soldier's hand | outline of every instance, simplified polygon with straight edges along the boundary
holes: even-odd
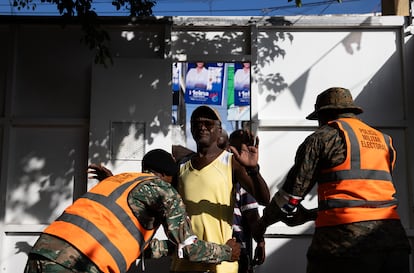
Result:
[[[90,164],[88,167],[88,169],[87,173],[91,175],[88,176],[88,178],[92,179],[96,179],[99,181],[101,181],[111,176],[113,176],[112,172],[108,169],[101,165],[94,164]]]
[[[309,210],[304,207],[300,204],[299,204],[296,211],[291,215],[287,216],[286,218],[282,219],[283,222],[289,226],[295,226],[303,224],[308,221],[315,220],[317,215],[317,209],[311,209]]]
[[[231,261],[235,261],[239,260],[239,258],[241,250],[241,245],[238,243],[237,243],[235,238],[231,238],[233,239],[229,239],[226,243],[226,245],[230,246],[232,250]]]

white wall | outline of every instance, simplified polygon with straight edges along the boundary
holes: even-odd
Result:
[[[289,169],[293,162],[297,146],[313,131],[318,122],[305,120],[306,116],[312,112],[317,94],[330,87],[337,86],[345,87],[350,89],[357,105],[361,106],[366,111],[359,117],[392,136],[398,153],[394,176],[400,204],[399,210],[403,223],[407,230],[411,231],[412,211],[411,199],[412,195],[409,162],[410,155],[406,146],[409,140],[406,134],[409,130],[407,116],[409,110],[405,107],[404,102],[407,90],[404,75],[404,63],[402,63],[404,52],[401,33],[398,27],[393,30],[354,28],[330,28],[322,29],[283,29],[284,36],[291,38],[278,41],[275,45],[285,52],[283,56],[277,55],[270,62],[267,54],[259,54],[257,63],[262,66],[257,77],[257,112],[258,134],[261,140],[260,150],[261,170],[273,193],[280,188]],[[260,273],[281,266],[285,268],[294,267],[293,272],[304,272],[306,263],[304,259],[310,240],[309,236],[313,231],[313,225],[304,225],[290,236],[291,229],[282,223],[276,223],[267,229],[268,236],[275,238],[267,238],[267,255],[271,262],[259,268]],[[315,191],[307,196],[305,205],[309,208],[317,207],[317,197]],[[264,30],[258,36],[269,37],[275,34],[273,30]],[[297,263],[285,258],[289,252],[301,261]],[[268,40],[264,48],[269,48],[272,42]],[[278,85],[274,85],[275,77],[279,80]],[[302,234],[299,241],[296,237],[298,233]]]
[[[2,129],[1,158],[1,185],[0,264],[2,272],[22,272],[27,251],[39,231],[62,211],[64,207],[72,202],[74,196],[79,196],[86,189],[84,181],[87,159],[90,86],[90,80],[91,52],[79,43],[79,29],[70,27],[63,29],[59,26],[30,24],[16,25],[3,25],[0,29],[2,43],[0,64],[1,78],[0,100],[2,102],[0,125]]]
[[[102,164],[108,167],[115,173],[130,171],[136,172],[141,170],[141,160],[144,154],[152,149],[161,148],[170,151],[172,146],[171,113],[171,80],[172,76],[171,71],[172,63],[168,60],[135,59],[123,58],[117,58],[113,67],[107,69],[100,66],[94,66],[92,74],[92,84],[89,147],[89,159],[91,163]]]

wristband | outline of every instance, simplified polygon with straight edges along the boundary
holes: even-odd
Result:
[[[296,211],[297,207],[302,200],[302,198],[301,197],[292,195],[287,193],[281,189],[275,194],[274,198],[278,206],[284,213],[289,214],[293,213]]]
[[[184,257],[183,250],[184,247],[195,243],[197,240],[197,236],[193,235],[189,237],[184,241],[185,242],[179,243],[178,248],[178,256],[179,258],[183,258]]]

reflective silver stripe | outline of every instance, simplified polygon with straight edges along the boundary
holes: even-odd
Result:
[[[318,183],[323,184],[321,183],[334,182],[344,180],[361,179],[370,180],[380,180],[387,181],[392,183],[392,177],[390,173],[386,171],[374,170],[364,170],[358,169],[360,170],[343,170],[330,173],[323,174],[322,173],[318,179]]]
[[[145,180],[148,176],[139,177],[129,182],[125,182],[114,191],[108,196],[103,195],[89,192],[88,192],[81,198],[86,198],[95,201],[99,203],[113,213],[125,227],[131,235],[136,240],[138,244],[142,247],[144,246],[144,238],[141,232],[132,221],[128,214],[124,210],[124,209],[117,204],[116,201],[125,191],[132,184],[140,180]]]
[[[115,201],[117,199],[121,196],[124,192],[131,184],[141,180],[144,181],[146,180],[155,178],[155,176],[140,176],[129,182],[122,183],[122,185],[120,186],[109,195],[108,198],[110,198]]]
[[[349,138],[351,150],[350,160],[351,164],[350,170],[343,170],[329,173],[321,174],[318,180],[319,184],[344,180],[360,179],[373,180],[379,180],[388,181],[392,184],[392,176],[390,172],[378,170],[369,170],[361,169],[361,165],[360,150],[359,143],[355,133],[350,125],[346,122],[342,120],[335,120],[342,125],[344,129],[347,133]],[[383,135],[389,150],[392,150],[390,146],[390,142],[386,135]],[[390,158],[394,154],[390,152]]]
[[[103,245],[110,254],[114,259],[117,264],[118,268],[120,272],[125,272],[127,269],[127,265],[123,255],[118,249],[96,225],[88,220],[80,216],[67,213],[63,213],[56,221],[62,221],[66,222],[71,223],[81,228],[86,231],[102,245]],[[83,253],[86,255],[88,253]]]
[[[143,241],[143,236],[141,232],[135,225],[132,221],[127,213],[116,203],[107,203],[106,200],[110,199],[110,198],[100,195],[101,194],[87,193],[81,198],[86,198],[95,201],[105,207],[110,211],[111,211],[116,218],[122,223],[131,235],[135,238],[137,242],[141,245]]]
[[[392,162],[394,162],[395,154],[395,152],[393,148],[392,150],[391,143],[391,137],[385,134],[383,134],[384,136],[384,138],[388,148],[390,160],[389,159],[390,163],[390,170],[389,170],[392,175]]]
[[[127,188],[138,181],[145,181],[146,179],[153,178],[153,176],[140,176],[131,181],[123,183],[108,196],[100,194],[88,192],[84,194],[81,198],[89,199],[98,203],[107,208],[125,227],[141,248],[141,253],[145,245],[144,235],[141,232],[121,206],[116,203],[117,199],[124,193]],[[83,217],[66,213],[65,213],[56,220],[69,222],[81,228],[93,237],[108,251],[115,260],[120,271],[127,271],[128,266],[122,254],[119,250],[106,236],[98,227],[87,219]]]
[[[381,208],[393,206],[398,204],[398,200],[394,198],[393,200],[379,201],[354,200],[339,199],[335,199],[323,200],[319,201],[318,208],[320,210],[324,210],[336,208],[354,207],[373,208]]]
[[[350,157],[351,167],[350,165],[350,170],[343,170],[322,174],[318,178],[318,184],[340,182],[344,180],[355,180],[359,179],[368,180],[379,180],[393,183],[391,172],[378,170],[361,169],[361,162],[359,142],[357,137],[352,127],[344,120],[337,120],[336,122],[340,123],[346,132],[349,138],[351,152]],[[324,210],[336,208],[355,207],[375,208],[388,207],[393,206],[398,204],[398,200],[394,197],[393,200],[379,201],[359,200],[337,199],[320,200],[318,203],[318,207],[320,210]],[[383,135],[388,148],[391,161],[394,155],[390,143],[390,139],[387,135]]]
[[[350,154],[351,162],[351,170],[356,170],[361,169],[361,165],[360,150],[359,143],[355,133],[350,125],[346,122],[339,120],[339,121],[342,125],[347,133],[350,141],[351,151],[351,156]]]

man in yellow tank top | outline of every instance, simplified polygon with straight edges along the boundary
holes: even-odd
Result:
[[[270,195],[267,185],[258,170],[258,152],[257,145],[248,147],[244,145],[240,153],[231,146],[232,154],[217,146],[217,141],[221,135],[222,131],[220,116],[214,108],[203,105],[194,110],[191,117],[191,132],[197,146],[197,152],[185,161],[181,162],[178,181],[178,190],[183,199],[190,217],[194,233],[202,240],[221,244],[232,237],[232,227],[234,203],[233,175],[241,185],[255,197],[260,204],[265,205],[269,202]],[[173,257],[171,272],[205,272],[228,273],[237,273],[237,262],[223,262],[217,265],[196,263]]]

